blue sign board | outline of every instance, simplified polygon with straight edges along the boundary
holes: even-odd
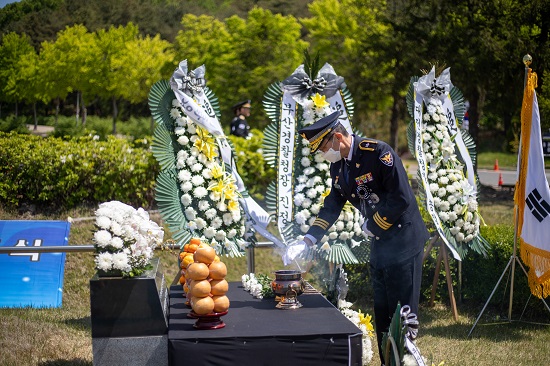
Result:
[[[28,253],[18,252],[6,254],[0,254],[0,307],[60,307],[62,303],[62,293],[64,273],[65,253]],[[70,223],[65,221],[0,221],[0,247],[27,247],[60,246],[67,245],[70,229]]]

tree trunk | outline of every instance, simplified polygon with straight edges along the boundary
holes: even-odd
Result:
[[[76,100],[76,125],[78,125],[80,112],[80,93],[81,92],[77,91]]]
[[[479,125],[479,121],[481,117],[482,112],[482,108],[484,101],[484,92],[479,90],[478,87],[474,87],[471,93],[469,113],[470,120],[469,121],[469,131],[476,144],[476,151],[478,145]],[[474,169],[477,173],[477,158],[475,163]]]
[[[34,126],[34,131],[38,130],[37,129],[37,119],[36,106],[36,102],[33,102],[33,110]]]
[[[18,103],[16,100],[15,105],[15,116],[17,119],[18,115]]]
[[[58,96],[55,100],[55,106],[56,104],[55,113],[55,122],[54,127],[57,128],[58,121],[58,117],[60,108],[60,99]]]
[[[117,104],[116,97],[113,96],[112,98],[113,110],[113,123],[112,128],[113,126],[112,134],[115,135],[116,135],[116,123],[118,115],[118,109]]]
[[[87,113],[87,108],[83,97],[83,93],[81,93],[81,97],[82,101],[81,100],[82,108],[82,126],[84,126],[86,125]]]

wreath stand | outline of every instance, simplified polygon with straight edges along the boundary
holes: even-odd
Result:
[[[452,284],[452,280],[449,263],[449,254],[444,243],[441,243],[439,234],[435,233],[434,237],[431,238],[423,255],[423,263],[434,246],[438,246],[438,253],[436,259],[436,266],[432,285],[431,294],[429,305],[430,307],[434,307],[435,295],[439,278],[439,274],[442,262],[444,263],[445,271],[445,275],[447,283],[449,298],[453,315],[455,321],[458,321],[458,313]]]

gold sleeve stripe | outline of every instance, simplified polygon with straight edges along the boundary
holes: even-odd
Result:
[[[392,224],[385,222],[380,216],[378,212],[376,212],[373,216],[373,218],[376,224],[382,228],[384,230],[385,230],[389,229],[392,225]]]
[[[318,218],[314,221],[313,226],[318,226],[324,229],[324,230],[328,229],[329,223],[325,220]]]

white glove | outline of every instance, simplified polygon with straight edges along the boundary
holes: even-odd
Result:
[[[304,240],[299,241],[289,244],[285,253],[282,257],[284,265],[286,266],[287,265],[291,262],[299,255],[306,250],[307,246]]]
[[[361,228],[362,228],[363,233],[368,237],[374,237],[374,235],[367,227],[368,219],[365,219],[365,220]]]

